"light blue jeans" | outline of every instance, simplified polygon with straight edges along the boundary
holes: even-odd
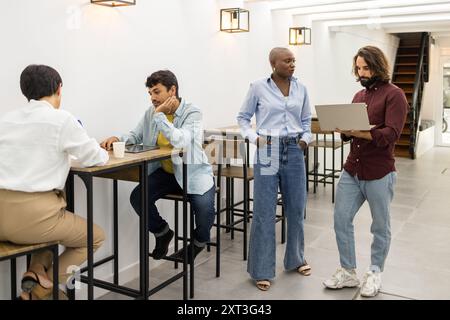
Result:
[[[267,145],[257,150],[257,162],[254,167],[254,206],[249,245],[249,252],[247,270],[253,280],[271,279],[275,278],[276,258],[276,247],[275,226],[278,186],[282,194],[285,216],[287,220],[287,241],[284,259],[284,269],[289,270],[295,269],[304,263],[304,232],[303,225],[306,200],[306,179],[304,159],[304,153],[297,143],[299,138],[291,137],[285,137],[280,140],[272,141],[272,145]]]
[[[366,199],[369,204],[372,218],[371,231],[373,235],[373,239],[371,247],[371,263],[370,270],[379,272],[383,271],[386,258],[389,250],[391,237],[390,222],[390,204],[393,198],[397,172],[392,172],[377,180],[359,180],[357,176],[353,177],[343,169],[341,177],[337,186],[335,207],[334,212],[334,228],[340,256],[340,262],[342,267],[348,269],[356,269],[356,264],[353,220],[357,212]]]

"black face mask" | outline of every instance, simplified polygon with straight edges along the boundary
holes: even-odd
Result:
[[[379,77],[375,76],[374,76],[370,78],[361,77],[359,78],[361,85],[367,89],[369,89],[378,79],[379,81]]]

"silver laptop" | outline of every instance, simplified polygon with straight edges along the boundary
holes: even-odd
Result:
[[[317,115],[321,130],[328,131],[333,131],[337,128],[341,130],[370,130],[373,126],[370,125],[367,112],[367,108],[365,103],[354,103],[350,104],[317,105],[315,105]]]

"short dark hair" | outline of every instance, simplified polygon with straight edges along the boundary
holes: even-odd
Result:
[[[173,86],[177,87],[176,88],[176,97],[179,98],[179,91],[178,82],[176,77],[175,74],[168,70],[160,70],[153,73],[147,78],[146,83],[146,87],[150,88],[158,84],[159,83],[164,86],[168,90]]]
[[[28,65],[22,72],[20,78],[20,87],[22,92],[29,102],[31,99],[38,100],[44,97],[51,96],[56,93],[60,85],[62,85],[62,79],[58,72],[51,67],[44,65]]]
[[[359,57],[363,57],[373,75],[377,77],[384,82],[389,82],[390,80],[389,64],[387,59],[384,53],[378,48],[374,46],[366,46],[359,49],[357,53],[353,59],[353,72],[356,77],[359,78],[356,62],[357,58]]]

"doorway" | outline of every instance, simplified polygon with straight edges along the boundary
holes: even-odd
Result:
[[[435,131],[436,143],[437,146],[441,146],[450,147],[450,55],[446,54],[445,55],[441,55],[439,73],[436,84],[437,94],[436,100],[437,106],[435,115],[436,125]]]
[[[443,95],[442,114],[442,144],[450,147],[450,62],[445,62],[443,65],[442,91]]]

